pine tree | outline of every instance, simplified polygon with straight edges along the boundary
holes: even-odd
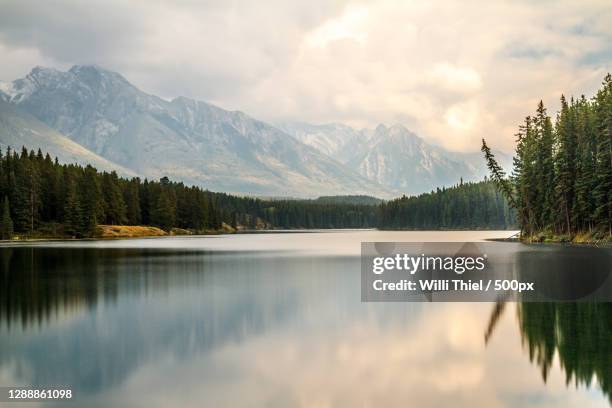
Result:
[[[83,225],[85,224],[83,221],[83,215],[76,188],[75,182],[71,178],[67,178],[66,183],[65,199],[63,212],[64,216],[63,220],[65,233],[69,235],[78,237],[83,236]]]
[[[99,178],[95,169],[91,166],[87,166],[79,177],[78,190],[78,202],[80,207],[81,213],[79,232],[82,236],[89,237],[95,235],[95,229],[100,220],[104,219],[104,210],[101,190]]]
[[[140,208],[141,220],[142,224],[147,225],[152,225],[150,213],[153,205],[152,200],[151,186],[148,180],[145,178],[142,186],[139,190],[139,196]]]
[[[533,117],[527,116],[524,123],[519,129],[517,143],[516,154],[513,160],[514,164],[513,175],[512,179],[517,196],[516,204],[521,222],[522,232],[532,235],[535,230],[539,229],[539,221],[536,215],[537,191],[536,186],[538,181],[537,180],[535,168],[537,149],[536,140],[536,134],[533,123]]]
[[[561,110],[557,118],[555,130],[556,136],[555,179],[556,196],[560,205],[559,220],[559,224],[564,225],[567,233],[571,235],[572,231],[571,221],[573,217],[571,213],[574,206],[575,164],[576,138],[576,133],[574,117],[574,106],[570,109],[564,96],[562,94],[561,101]]]
[[[15,185],[12,192],[11,203],[13,203],[15,229],[20,232],[26,232],[33,233],[40,220],[39,213],[41,203],[40,198],[40,190],[39,175],[25,146],[20,157],[15,156]]]
[[[595,217],[596,221],[602,228],[606,229],[608,234],[612,236],[612,77],[609,73],[605,78],[602,91],[601,89],[596,96],[597,106],[596,114],[599,126],[597,137],[597,148],[595,168],[595,173],[596,183],[594,191],[594,195],[596,203]]]
[[[491,172],[492,179],[498,186],[504,194],[511,205],[514,207],[516,206],[514,194],[504,171],[495,159],[495,157],[488,146],[483,138],[481,151],[484,153],[486,162],[488,167]],[[460,185],[463,184],[462,180]]]
[[[581,230],[592,230],[594,213],[594,201],[592,197],[592,193],[595,188],[596,131],[594,123],[593,109],[583,94],[577,105],[577,124],[576,128],[577,134],[576,161],[575,192],[575,196],[573,212],[573,223]]]
[[[4,201],[2,217],[2,222],[0,226],[0,234],[2,239],[6,240],[11,238],[13,234],[13,222],[11,218],[8,197],[5,196]]]
[[[536,151],[535,173],[537,177],[536,189],[538,198],[536,201],[536,215],[539,225],[546,229],[553,228],[556,217],[555,197],[553,148],[554,140],[552,125],[550,118],[547,113],[542,101],[539,102],[535,119]]]
[[[126,213],[127,221],[129,225],[140,225],[142,221],[141,214],[140,194],[139,190],[140,180],[135,178],[124,184],[124,191],[123,195],[126,208]]]
[[[60,213],[61,202],[60,195],[60,177],[61,173],[58,168],[53,162],[49,154],[47,154],[44,159],[40,159],[38,164],[40,172],[41,202],[41,221],[47,222],[59,219]]]
[[[124,199],[119,184],[117,173],[113,171],[110,173],[104,173],[102,176],[102,189],[104,200],[104,217],[105,223],[113,225],[118,224],[125,224],[127,221],[127,211]]]
[[[162,188],[157,199],[155,206],[152,211],[151,216],[153,225],[157,226],[164,230],[168,231],[174,226],[175,220],[175,210],[169,193],[166,188]]]

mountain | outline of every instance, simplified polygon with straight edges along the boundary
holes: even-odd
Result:
[[[0,84],[0,99],[10,103],[97,155],[144,176],[154,178],[165,176],[209,189],[244,194],[307,197],[344,194],[366,194],[387,198],[395,194],[392,190],[364,177],[314,148],[296,140],[277,128],[237,111],[228,111],[204,102],[181,97],[168,101],[141,91],[119,74],[94,66],[75,66],[66,72],[36,66],[25,78]]]
[[[485,160],[482,152],[457,152],[445,151],[449,158],[457,161],[461,161],[467,165],[479,179],[490,174],[489,170],[487,169]],[[511,172],[513,165],[513,156],[498,150],[492,150],[499,164],[507,173]]]
[[[335,123],[317,125],[301,122],[279,122],[277,127],[304,143],[315,148],[328,156],[334,157],[339,154],[343,155],[344,146],[349,146],[350,142],[360,137],[361,132],[354,129],[346,125]]]
[[[367,142],[363,143],[360,149],[355,149],[355,155],[347,162],[348,166],[357,170],[363,175],[380,183],[391,186],[407,193],[415,194],[430,190],[436,187],[456,184],[462,176],[469,180],[475,176],[467,165],[460,161],[455,161],[449,158],[442,149],[427,144],[424,140],[400,125],[396,125],[388,128],[380,124]]]
[[[29,149],[40,150],[48,153],[53,157],[57,157],[61,163],[77,163],[83,165],[90,164],[100,170],[107,171],[116,170],[120,175],[130,177],[137,176],[134,172],[103,158],[92,152],[51,128],[31,115],[0,99],[0,145],[5,153],[8,146],[19,153],[24,145]]]
[[[468,153],[452,152],[437,146],[431,145],[421,138],[401,125],[388,126],[380,125],[373,129],[365,129],[357,130],[344,125],[335,124],[313,125],[297,122],[285,122],[278,125],[285,131],[304,143],[319,149],[367,178],[405,193],[414,194],[430,191],[437,187],[454,185],[462,178],[467,181],[481,180],[488,172],[485,162],[480,152]],[[511,165],[511,158],[499,152],[495,152],[499,160],[508,169]]]

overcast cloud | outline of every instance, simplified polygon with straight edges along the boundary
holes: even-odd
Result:
[[[612,70],[612,3],[608,1],[541,1],[507,2],[485,1],[288,1],[118,1],[46,1],[0,0],[0,79],[9,80],[24,76],[35,65],[69,68],[72,64],[96,64],[119,72],[144,91],[168,98],[182,95],[208,101],[230,110],[240,110],[267,121],[298,120],[319,123],[334,121],[357,126],[402,123],[429,140],[455,150],[477,150],[480,137],[487,137],[495,147],[510,151],[516,127],[522,118],[533,110],[540,97],[554,111],[561,93],[590,95],[598,87],[606,72]]]

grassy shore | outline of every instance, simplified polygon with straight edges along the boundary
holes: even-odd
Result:
[[[165,236],[169,233],[157,227],[147,226],[137,226],[115,225],[97,225],[95,237],[104,239],[113,238],[129,238],[148,237]]]
[[[165,231],[159,228],[151,226],[138,226],[116,225],[98,225],[96,229],[96,233],[94,238],[105,239],[130,238],[153,237],[191,235],[212,235],[230,233],[236,232],[236,229],[224,223],[220,229],[216,230],[204,230],[198,231],[187,229],[177,228],[173,228],[169,231]]]
[[[527,243],[563,243],[584,244],[591,245],[612,243],[612,235],[608,235],[600,232],[581,232],[571,235],[566,234],[562,235],[542,232],[537,234],[521,236],[520,241]]]
[[[11,239],[6,241],[42,241],[49,240],[110,239],[141,238],[148,237],[178,236],[187,235],[212,235],[234,233],[238,231],[225,223],[217,230],[191,230],[179,228],[173,228],[168,232],[157,227],[151,226],[113,225],[97,225],[94,236],[86,238],[76,237],[70,235],[63,232],[63,228],[59,223],[52,226],[46,225],[45,228],[26,234],[14,234]]]

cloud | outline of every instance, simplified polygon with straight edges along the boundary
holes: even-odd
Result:
[[[480,76],[476,70],[468,67],[460,67],[447,63],[438,63],[432,67],[429,76],[431,84],[438,87],[444,91],[455,92],[466,95],[472,94],[480,90],[482,83]]]
[[[324,47],[332,42],[344,39],[350,39],[362,44],[365,40],[365,33],[362,26],[367,19],[367,9],[362,6],[357,8],[350,8],[337,18],[327,21],[322,25],[318,27],[307,35],[305,39],[307,45],[311,47]]]
[[[142,89],[168,98],[183,95],[213,102],[229,109],[238,109],[267,120],[338,121],[361,127],[401,122],[433,141],[457,150],[477,150],[480,137],[487,137],[496,148],[511,149],[517,124],[532,111],[540,97],[554,110],[561,92],[568,94],[593,93],[611,66],[610,53],[612,6],[606,1],[515,2],[395,1],[273,1],[262,4],[245,1],[93,1],[85,3],[63,0],[36,3],[3,0],[0,16],[0,54],[7,63],[0,65],[0,79],[10,79],[23,75],[35,64],[66,68],[73,64],[93,63],[118,71]]]
[[[447,407],[451,398],[455,407],[594,407],[607,405],[604,399],[587,390],[568,385],[557,359],[546,383],[521,346],[514,316],[509,312],[504,315],[488,348],[484,349],[482,334],[489,310],[489,304],[434,304],[427,307],[427,313],[419,314],[404,308],[401,314],[415,321],[376,321],[375,314],[364,313],[357,319],[348,319],[332,308],[316,315],[325,317],[314,325],[303,322],[296,326],[277,327],[246,339],[213,348],[207,353],[194,354],[188,362],[160,352],[118,387],[97,395],[94,401],[87,401],[89,406],[120,405],[144,405],[152,407],[178,405],[183,407],[200,406],[203,402],[216,407],[244,406],[246,400],[250,406],[275,406],[332,407],[336,406]],[[178,385],[168,386],[168,377]],[[395,314],[387,309],[386,319]]]

